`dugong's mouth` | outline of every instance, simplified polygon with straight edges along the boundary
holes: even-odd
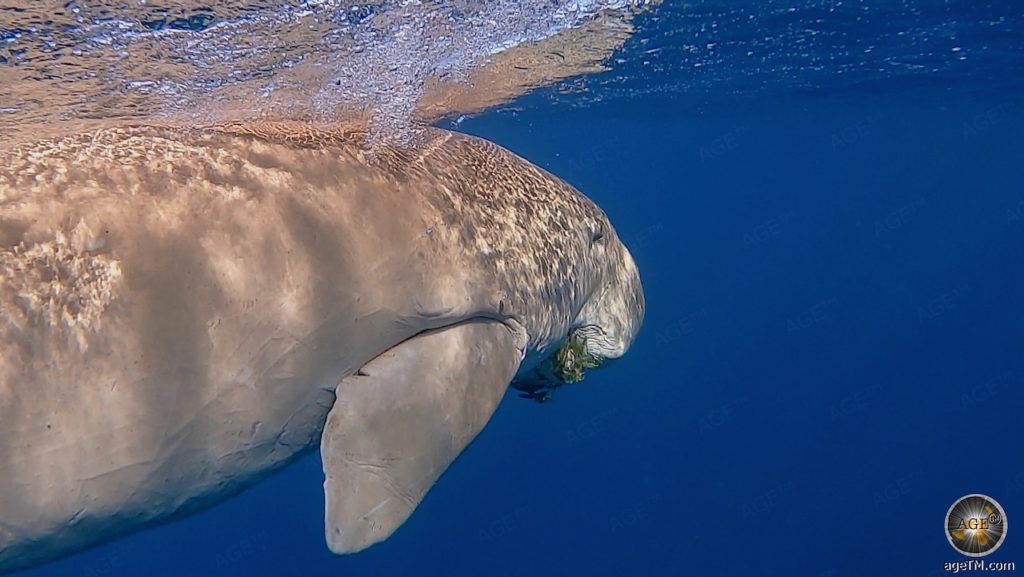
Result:
[[[512,387],[521,392],[520,396],[542,402],[550,401],[552,392],[557,388],[567,384],[576,383],[584,380],[584,370],[600,367],[606,359],[598,353],[588,334],[593,332],[580,328],[572,331],[558,349],[528,373],[513,380]]]

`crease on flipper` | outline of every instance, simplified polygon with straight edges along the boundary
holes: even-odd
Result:
[[[355,553],[389,537],[409,516],[444,471],[481,430],[495,410],[522,359],[521,346],[511,328],[496,320],[474,320],[418,334],[378,356],[357,372],[341,381],[336,390],[336,402],[329,413],[320,443],[325,477],[325,535],[329,548],[336,553]]]

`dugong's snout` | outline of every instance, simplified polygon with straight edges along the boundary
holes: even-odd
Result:
[[[518,375],[512,384],[524,397],[543,402],[551,398],[550,392],[564,384],[582,381],[585,370],[600,367],[608,361],[622,357],[633,343],[641,327],[645,312],[645,301],[638,269],[630,253],[617,238],[613,238],[604,252],[597,285],[581,309],[563,342],[552,354],[537,365]]]
[[[569,335],[570,339],[585,344],[586,354],[602,361],[620,358],[626,353],[634,341],[641,327],[645,312],[645,302],[638,268],[628,249],[615,238],[615,247],[608,250],[610,254],[603,276],[603,283],[581,310],[575,327]]]

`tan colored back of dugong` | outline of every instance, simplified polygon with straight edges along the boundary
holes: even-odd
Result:
[[[400,182],[345,149],[348,133],[286,124],[249,128],[234,126],[203,136],[163,129],[111,130],[62,140],[19,156],[0,159],[0,572],[33,565],[180,513],[207,506],[251,484],[318,441],[340,379],[402,342],[399,353],[442,339],[412,336],[483,314],[491,316],[490,289],[466,292],[449,281],[467,273],[466,264],[440,246],[442,216],[426,200],[413,172]],[[475,334],[463,350],[500,373],[461,398],[456,357],[448,360],[450,384],[418,369],[426,392],[450,385],[454,398],[425,397],[417,410],[415,394],[397,395],[426,427],[436,400],[448,423],[469,429],[433,434],[453,444],[433,452],[403,447],[428,437],[364,439],[388,454],[419,455],[420,465],[390,473],[403,494],[420,496],[488,419],[521,358],[522,334],[509,347],[499,344],[512,338],[507,326],[491,321],[494,344],[488,346],[479,328],[452,329],[446,340],[467,330]],[[332,529],[347,525],[353,537],[364,523],[336,512],[357,509],[373,487],[372,479],[329,468],[324,471],[334,489],[327,497]],[[353,392],[337,408],[386,417],[387,398]],[[340,427],[349,443],[393,430],[360,418]],[[499,149],[463,140],[460,151],[444,157],[444,169],[464,150],[493,156]],[[436,131],[433,149],[443,153],[450,135]],[[334,532],[329,542],[340,551],[359,547],[353,538],[344,546]],[[338,487],[353,486],[350,499],[338,498]],[[418,475],[427,460],[432,476]],[[393,519],[389,534],[405,517]]]
[[[375,165],[348,144],[354,132],[278,122],[189,132],[158,128],[100,131],[0,162],[0,337],[0,571],[25,567],[222,499],[250,485],[320,441],[324,464],[327,543],[337,553],[358,551],[389,536],[410,514],[434,482],[483,427],[536,337],[564,339],[574,312],[586,309],[592,321],[615,327],[603,305],[583,307],[590,293],[615,304],[618,284],[604,282],[623,250],[601,210],[565,183],[503,149],[480,139],[430,130],[428,145],[414,154],[385,150]]]
[[[107,130],[36,145],[26,152],[0,156],[0,572],[29,566],[181,513],[203,508],[257,481],[317,443],[339,380],[396,343],[446,320],[443,316],[417,325],[409,290],[429,290],[429,268],[407,260],[431,213],[415,199],[415,182],[402,191],[346,148],[347,133],[283,125],[274,129],[278,138],[144,128]]]

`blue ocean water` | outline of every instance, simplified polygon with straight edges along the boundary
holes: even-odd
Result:
[[[888,75],[861,69],[849,83],[799,66],[782,81],[765,81],[749,66],[722,64],[711,78],[671,61],[646,86],[641,41],[626,45],[623,65],[604,78],[628,77],[631,91],[592,80],[597,95],[580,108],[567,96],[544,90],[505,108],[459,122],[456,128],[499,142],[575,185],[604,208],[638,262],[645,284],[648,317],[630,354],[540,405],[509,394],[488,426],[433,489],[409,521],[389,540],[353,557],[332,557],[322,542],[322,472],[313,453],[258,486],[210,510],[23,573],[28,575],[410,575],[941,575],[944,563],[965,559],[945,541],[945,512],[962,494],[985,493],[1003,504],[1010,527],[1004,545],[986,560],[1016,562],[1024,572],[1024,538],[1015,527],[1024,517],[1024,424],[1019,421],[1024,404],[1024,99],[1020,26],[946,45],[942,58],[988,45],[996,56],[958,70],[958,59],[932,73]],[[949,2],[921,17],[965,28],[982,18],[1015,18],[1014,4]],[[675,31],[700,16],[677,8],[648,17],[647,25]],[[853,35],[863,39],[896,24],[876,14]],[[757,39],[785,35],[787,23],[768,23]]]

